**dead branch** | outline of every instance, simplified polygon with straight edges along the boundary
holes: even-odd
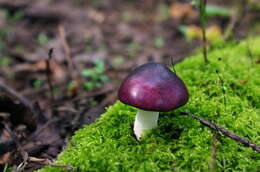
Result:
[[[206,14],[204,13],[206,13],[205,9],[206,11],[207,0],[201,0],[200,3],[199,8],[200,8],[199,12],[200,10],[200,23],[202,31],[202,47],[203,55],[205,63],[206,63],[210,62],[208,61],[207,50],[207,45],[206,30]]]
[[[234,13],[230,19],[230,20],[224,34],[224,40],[229,40],[233,38],[233,33],[236,26],[239,25],[239,19],[241,19],[241,17],[245,14],[246,10],[246,9],[248,6],[248,2],[245,0],[240,0],[236,3],[237,5],[235,6]]]
[[[232,132],[217,125],[209,121],[199,117],[193,115],[187,112],[181,112],[182,115],[185,115],[190,117],[194,119],[199,121],[202,124],[212,129],[222,133],[224,135],[242,144],[247,147],[249,147],[256,151],[260,153],[260,146],[257,145],[244,138],[243,138]]]
[[[75,78],[73,76],[73,75],[75,67],[72,60],[71,56],[71,52],[70,47],[68,44],[66,37],[66,32],[64,26],[60,25],[58,28],[59,33],[63,48],[64,48],[65,55],[68,63],[68,68],[70,75],[71,79]]]
[[[55,99],[53,90],[53,86],[51,78],[51,69],[50,60],[52,59],[53,49],[51,48],[48,53],[48,57],[45,61],[46,65],[46,76],[50,91],[51,95],[51,99],[53,103]]]
[[[0,81],[0,90],[2,90],[12,97],[16,98],[18,100],[25,106],[29,109],[33,110],[33,107],[31,103],[24,97],[11,88]]]

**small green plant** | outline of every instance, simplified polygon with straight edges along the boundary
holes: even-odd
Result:
[[[0,67],[5,67],[10,65],[12,61],[10,57],[0,57]]]
[[[76,83],[72,81],[69,81],[68,85],[67,86],[67,87],[69,90],[75,88],[76,87]]]
[[[199,26],[193,25],[180,25],[178,28],[179,30],[184,36],[187,42],[191,41],[195,39],[201,39],[202,37],[202,30]],[[222,32],[220,27],[216,25],[214,25],[206,28],[206,31],[207,43],[210,43],[210,45],[214,45],[221,43],[223,43],[224,40]]]
[[[207,15],[206,14],[206,10],[207,0],[193,0],[192,3],[198,7],[200,16],[200,24],[202,31],[202,47],[203,55],[205,63],[208,63],[207,50],[207,46],[206,41],[207,43],[206,32],[206,19]]]
[[[157,48],[162,48],[165,44],[165,39],[164,41],[163,37],[159,36],[157,37],[153,40],[154,47],[155,46]]]
[[[122,56],[116,56],[116,57],[112,59],[111,63],[113,67],[117,67],[123,64],[124,60],[124,57]]]
[[[126,11],[124,11],[121,16],[121,19],[124,21],[129,23],[130,22],[133,20],[133,17],[130,12]]]
[[[16,46],[15,47],[15,51],[22,54],[26,52],[24,51],[26,51],[24,46],[22,45],[18,45]]]
[[[48,35],[42,32],[38,35],[37,40],[38,44],[42,46],[43,45],[44,45],[49,41],[49,37],[47,36]]]
[[[135,56],[138,52],[139,50],[140,52],[141,47],[140,43],[133,41],[131,42],[127,45],[127,50],[129,55],[131,56]]]
[[[170,16],[169,12],[169,8],[167,4],[161,3],[158,8],[158,14],[157,19],[159,22],[162,21],[167,20]]]
[[[24,13],[22,10],[18,10],[13,13],[9,11],[6,10],[6,19],[9,21],[16,22],[22,20],[25,14]]]
[[[88,69],[84,69],[81,73],[81,75],[87,78],[87,81],[83,83],[84,87],[87,91],[90,91],[96,88],[98,88],[102,87],[103,84],[109,80],[109,78],[104,74],[105,70],[105,65],[103,60],[98,60],[94,61],[94,66],[92,68]]]
[[[89,3],[95,7],[99,7],[100,6],[102,1],[98,0],[90,0]]]
[[[6,29],[2,28],[0,28],[0,54],[1,56],[1,52],[5,49],[5,45],[4,40],[6,38],[7,34],[8,34]]]
[[[7,27],[9,26],[1,28],[0,29],[0,56],[3,55],[4,50],[6,49],[6,45],[5,40],[7,39],[8,35],[14,32],[15,30],[15,28],[11,27]],[[0,19],[1,21],[1,17]]]
[[[1,39],[5,38],[8,34],[8,32],[7,28],[0,28],[0,37]]]
[[[43,86],[44,82],[43,80],[37,79],[33,81],[33,87],[35,88],[39,88]]]
[[[9,172],[11,170],[8,168],[8,164],[5,164],[3,171],[4,172]]]
[[[224,7],[213,5],[207,5],[206,10],[206,16],[209,17],[213,17],[218,16],[223,17],[227,17],[231,16],[231,12],[233,12],[229,9]]]

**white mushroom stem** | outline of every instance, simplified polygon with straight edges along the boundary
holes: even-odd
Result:
[[[137,114],[135,118],[134,127],[134,132],[138,140],[140,140],[141,137],[144,132],[156,127],[158,122],[159,112],[150,111],[138,110]]]

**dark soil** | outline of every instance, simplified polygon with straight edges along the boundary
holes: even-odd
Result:
[[[194,49],[199,47],[202,40],[198,39],[188,42],[180,31],[180,25],[199,25],[198,10],[194,7],[185,12],[186,7],[182,7],[176,12],[181,15],[173,16],[168,14],[164,7],[169,7],[176,1],[162,0],[123,1],[117,0],[80,0],[76,1],[62,0],[51,1],[47,0],[0,0],[0,113],[0,171],[8,166],[19,170],[32,171],[46,164],[50,164],[63,149],[73,133],[84,125],[91,123],[104,112],[105,107],[113,103],[117,98],[117,89],[121,81],[131,69],[149,61],[154,61],[169,65],[175,63],[192,54]],[[244,4],[244,0],[236,1],[213,0],[208,3],[240,11],[233,16],[225,17],[218,16],[210,18],[206,24],[210,25],[218,25],[224,36],[225,30],[230,27],[233,34],[229,39],[240,39],[259,32],[257,31],[260,26],[256,24],[260,17],[257,6],[250,4]],[[191,1],[187,0],[183,4],[189,5]]]

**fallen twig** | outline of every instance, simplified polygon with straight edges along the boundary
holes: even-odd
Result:
[[[47,80],[49,87],[51,95],[52,102],[54,102],[55,99],[53,91],[53,85],[51,79],[51,73],[50,60],[52,59],[53,49],[51,48],[48,53],[48,58],[45,60],[46,64],[46,74]]]
[[[207,45],[206,30],[206,10],[207,0],[200,0],[199,5],[200,19],[200,23],[202,31],[202,40],[203,48],[202,46],[203,51],[203,55],[205,63],[208,63],[207,50]]]
[[[66,33],[65,29],[63,25],[59,25],[58,29],[61,41],[64,51],[67,61],[68,65],[68,69],[70,78],[75,85],[73,87],[73,94],[76,94],[78,91],[79,86],[80,88],[81,82],[81,77],[80,72],[76,67],[72,60],[70,47],[66,38]]]
[[[223,96],[225,109],[226,112],[226,107],[227,101],[226,96],[226,92],[224,88],[226,88],[224,86],[224,82],[220,75],[218,70],[216,70],[216,72],[218,76],[222,89]]]
[[[34,111],[33,108],[32,104],[24,97],[11,88],[0,81],[0,90],[2,90],[8,94],[9,95],[17,99],[18,100],[25,106],[33,112]]]
[[[240,0],[236,3],[237,5],[235,7],[233,16],[231,18],[229,22],[227,27],[226,28],[224,35],[224,40],[227,40],[225,41],[232,39],[234,30],[234,28],[238,25],[241,18],[245,13],[246,11],[247,6],[248,8],[248,2],[245,0]]]
[[[66,37],[66,33],[65,29],[63,25],[59,25],[58,29],[59,33],[59,34],[61,41],[64,51],[65,55],[67,60],[69,73],[71,78],[69,79],[74,79],[74,75],[73,75],[75,67],[71,57],[71,52],[70,47],[67,41]]]
[[[62,165],[53,163],[51,160],[47,159],[38,158],[34,157],[29,157],[28,161],[41,164],[44,165],[53,166],[51,167],[61,168],[69,170],[72,170],[73,168],[73,166],[71,165]]]
[[[202,124],[212,129],[220,132],[224,135],[244,145],[245,146],[250,147],[254,150],[260,153],[260,146],[257,145],[244,138],[243,138],[232,132],[227,130],[227,129],[222,128],[215,124],[209,121],[199,117],[193,115],[187,112],[181,112],[182,115],[185,115],[197,120]]]

